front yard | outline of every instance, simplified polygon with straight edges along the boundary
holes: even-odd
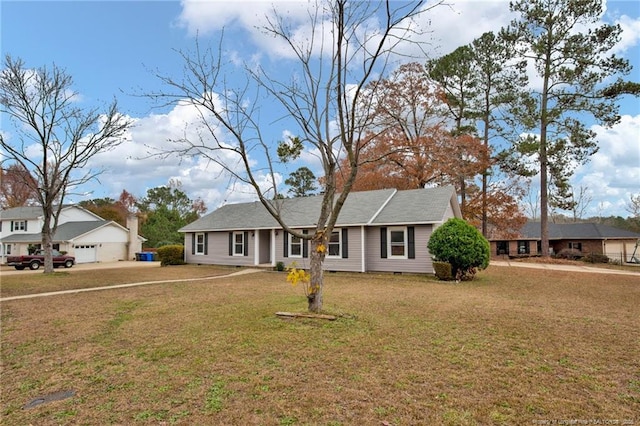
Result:
[[[364,274],[326,274],[325,310],[339,317],[336,321],[277,318],[275,311],[304,311],[304,296],[286,283],[284,273],[265,272],[237,277],[174,283],[2,302],[1,423],[7,425],[102,424],[419,425],[551,424],[563,421],[599,421],[603,424],[640,424],[640,281],[639,277],[491,267],[471,283],[440,283],[428,277]],[[234,271],[225,268],[185,266],[165,268],[87,271],[69,269],[49,277],[41,274],[2,276],[2,298],[27,292],[152,280],[209,277]],[[72,397],[25,408],[29,401],[59,392]]]

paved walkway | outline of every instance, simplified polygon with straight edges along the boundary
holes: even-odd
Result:
[[[490,260],[490,266],[509,267],[517,267],[537,269],[555,270],[581,272],[606,274],[627,275],[636,276],[640,277],[640,266],[638,271],[632,271],[609,269],[583,265],[548,264],[540,263],[517,262],[497,260]]]
[[[259,269],[245,269],[228,274],[212,276],[210,277],[173,279],[171,280],[149,281],[144,282],[130,283],[118,285],[76,289],[42,293],[24,295],[2,298],[0,298],[0,302],[24,299],[29,299],[41,297],[45,297],[68,294],[73,294],[87,292],[126,288],[146,285],[179,282],[201,281],[218,279],[222,278],[261,272]]]

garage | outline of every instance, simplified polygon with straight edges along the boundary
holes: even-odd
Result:
[[[76,245],[74,250],[76,261],[76,263],[92,263],[97,261],[97,253],[96,244],[90,245]]]

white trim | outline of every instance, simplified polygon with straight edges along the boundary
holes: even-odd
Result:
[[[408,259],[408,231],[407,226],[398,226],[394,227],[387,227],[387,258],[392,259]],[[403,247],[404,255],[393,255],[392,250],[393,244],[392,246],[391,232],[397,232],[402,230],[403,234]]]
[[[331,235],[327,241],[327,254],[326,258],[337,259],[342,258],[342,228],[334,228],[332,231],[332,235],[334,232],[338,234],[338,254],[336,255],[331,255],[329,254],[329,250]]]
[[[246,231],[240,231],[238,232],[233,232],[233,246],[232,255],[235,256],[240,257],[245,256],[244,250],[246,242],[245,243],[244,236],[244,232]],[[237,245],[239,244],[236,239],[237,234],[241,236],[241,251],[239,254],[237,251]]]
[[[271,229],[271,249],[270,251],[271,265],[275,267],[276,265],[276,231],[275,229]]]
[[[371,219],[367,222],[367,225],[371,225],[372,223],[387,205],[399,190],[395,189],[394,188],[393,192],[388,198],[375,213]]]
[[[205,234],[206,233],[203,232],[199,233],[194,233],[195,244],[194,249],[194,255],[199,256],[203,256],[205,251]],[[202,251],[199,251],[198,248],[199,244],[198,240],[198,236],[202,236],[202,241],[201,245],[202,247]]]
[[[365,245],[365,227],[363,224],[360,228],[361,232],[361,272],[366,272],[366,262],[365,258],[366,254]]]
[[[288,257],[293,258],[303,258],[304,249],[303,246],[305,240],[291,233],[287,233],[288,243]],[[292,249],[293,245],[292,240],[294,237],[299,239],[300,241],[299,246],[300,244],[300,254],[292,254]]]
[[[256,231],[251,231],[253,232],[254,244],[254,265],[259,265],[260,254],[259,235],[260,235],[259,231],[255,230]]]

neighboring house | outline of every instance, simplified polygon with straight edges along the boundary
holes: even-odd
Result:
[[[128,229],[113,221],[108,221],[87,210],[75,205],[69,205],[62,208],[59,219],[57,230],[53,237],[53,248],[76,257],[76,263],[107,262],[122,260],[134,260],[136,251],[140,253],[144,239],[138,235],[138,222],[135,215],[128,219]],[[38,207],[18,207],[0,211],[0,258],[2,263],[6,263],[6,256],[28,254],[29,248],[40,248],[42,240],[41,232],[43,224],[42,208]]]
[[[621,262],[630,262],[637,244],[640,239],[640,234],[634,232],[596,223],[576,223],[560,224],[548,223],[549,235],[549,253],[556,254],[565,249],[574,249],[585,255],[590,254],[604,254],[613,260]],[[541,228],[539,222],[528,222],[520,231],[520,237],[509,240],[502,240],[494,239],[490,241],[492,258],[506,257],[518,257],[535,256],[542,253],[541,242]],[[640,259],[640,247],[634,256]]]
[[[390,189],[351,193],[344,204],[334,229],[329,239],[324,268],[331,271],[355,271],[359,272],[376,271],[422,273],[433,273],[432,260],[427,248],[428,241],[434,229],[452,217],[461,218],[461,213],[454,187],[442,187],[401,191]],[[185,235],[185,262],[195,264],[211,264],[245,266],[258,265],[275,265],[281,261],[287,266],[295,261],[299,267],[308,268],[309,243],[285,232],[260,202],[226,205],[180,229]],[[279,209],[285,223],[292,228],[303,232],[315,232],[314,222],[319,214],[322,196],[305,197],[272,201]]]

